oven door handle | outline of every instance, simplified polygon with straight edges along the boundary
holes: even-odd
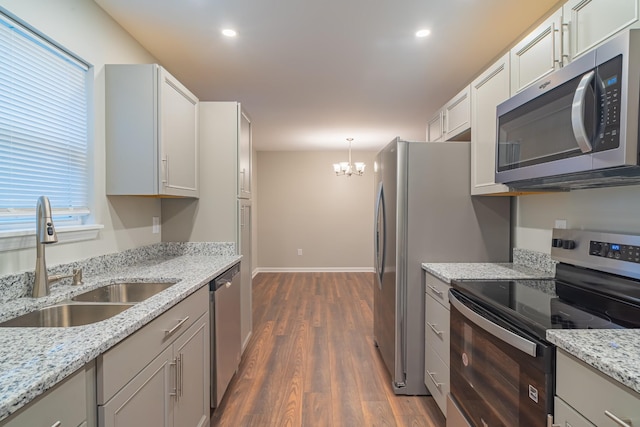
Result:
[[[469,320],[489,333],[503,341],[509,345],[531,356],[536,357],[537,344],[506,329],[488,320],[469,308],[462,302],[450,291],[449,294],[449,298],[450,304],[454,306],[459,312]]]

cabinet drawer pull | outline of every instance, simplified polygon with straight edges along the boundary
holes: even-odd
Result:
[[[437,382],[437,380],[435,378],[435,374],[428,371],[426,371],[428,375],[432,381],[438,389],[441,389],[442,385],[442,383]]]
[[[50,427],[58,427],[62,426],[62,425],[61,421],[57,421]]]
[[[431,289],[432,293],[434,293],[442,298],[443,292],[436,288],[431,285],[429,285],[427,286]]]
[[[434,325],[428,322],[427,323],[427,324],[436,335],[442,336],[444,332],[442,331],[437,330]]]
[[[614,421],[617,424],[622,427],[632,427],[632,424],[631,420],[627,419],[620,418],[611,412],[605,409],[604,413],[607,417]]]
[[[186,318],[180,320],[174,327],[169,330],[164,330],[165,334],[165,337],[167,337],[171,335],[177,331],[189,318],[189,316],[184,317]]]

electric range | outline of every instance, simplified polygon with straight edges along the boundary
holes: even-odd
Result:
[[[555,387],[555,346],[546,340],[546,331],[552,329],[597,329],[640,328],[640,236],[579,230],[553,229],[551,245],[551,257],[557,261],[555,278],[547,280],[485,280],[453,281],[449,296],[451,307],[451,392],[447,410],[457,413],[451,420],[466,420],[466,423],[447,422],[447,426],[510,426],[515,425],[544,426],[553,412],[553,398]]]

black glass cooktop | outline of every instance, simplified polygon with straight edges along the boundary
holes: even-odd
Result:
[[[640,282],[635,280],[566,265],[558,264],[555,280],[519,280],[471,281],[453,281],[453,287],[491,312],[527,330],[544,339],[547,329],[603,329],[640,327]]]

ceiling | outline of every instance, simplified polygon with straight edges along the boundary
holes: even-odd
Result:
[[[467,84],[559,1],[554,0],[136,0],[94,0],[106,11],[164,66],[203,101],[240,101],[252,118],[254,147],[258,150],[331,150],[347,148],[346,138],[353,137],[353,150],[377,150],[397,136],[410,140],[424,140],[426,123],[429,116]],[[238,34],[236,38],[225,38],[220,31],[224,28],[234,28]],[[414,32],[423,28],[431,29],[431,36],[416,38]]]

